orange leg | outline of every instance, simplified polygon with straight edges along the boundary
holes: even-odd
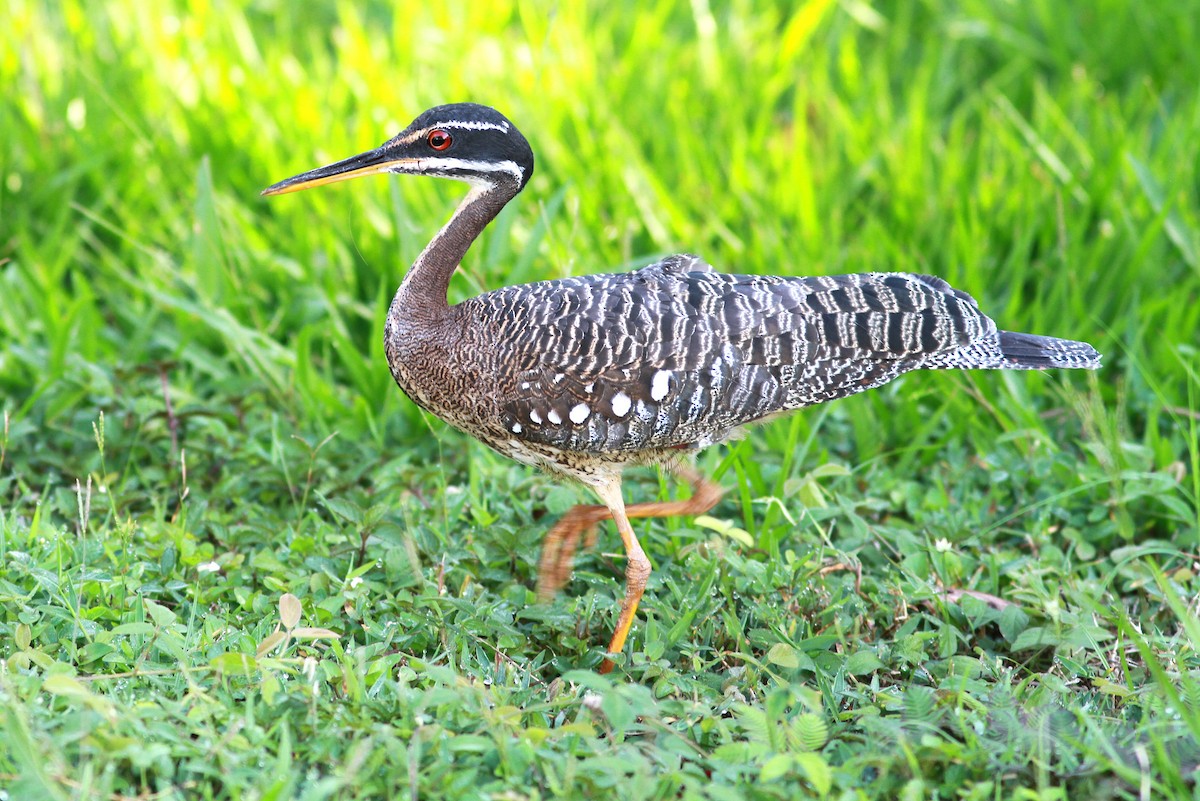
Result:
[[[566,583],[573,568],[574,558],[581,536],[590,534],[587,545],[592,546],[594,537],[594,526],[613,517],[607,506],[589,505],[578,505],[571,508],[546,535],[540,560],[537,593],[539,601],[548,602]],[[679,501],[640,503],[626,508],[626,516],[631,519],[656,517],[691,516],[703,514],[715,506],[723,493],[722,488],[706,479],[688,466],[681,465],[668,468],[692,486],[693,497]]]
[[[606,506],[577,506],[572,508],[548,534],[540,565],[538,592],[540,600],[548,600],[566,582],[572,567],[574,553],[581,535],[603,520],[611,517],[616,522],[627,555],[626,588],[617,627],[608,648],[610,653],[619,653],[623,648],[651,571],[650,564],[628,521],[632,518],[690,516],[705,513],[716,504],[723,492],[719,486],[705,479],[689,467],[679,466],[673,470],[693,486],[693,496],[687,500],[636,504],[626,509],[621,494],[621,483],[619,472],[609,481],[592,486]],[[605,673],[612,670],[614,664],[606,658],[599,671]]]
[[[537,592],[539,601],[545,602],[550,601],[568,579],[573,566],[574,556],[581,535],[593,528],[601,521],[610,518],[611,514],[606,506],[578,505],[571,508],[546,535],[540,560]]]
[[[627,557],[625,594],[622,600],[618,622],[608,648],[610,654],[621,652],[631,627],[652,568],[634,533],[628,518],[621,493],[619,476],[617,481],[598,492],[607,504],[621,536]],[[615,664],[607,657],[599,668],[599,673],[609,673]]]

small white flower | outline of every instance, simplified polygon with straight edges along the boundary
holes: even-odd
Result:
[[[953,550],[953,547],[949,540],[942,538],[938,538],[934,543],[936,551],[943,553]]]
[[[362,584],[364,580],[361,576],[352,577],[349,583],[350,589],[356,588]]]
[[[318,665],[317,660],[309,656],[302,661],[301,671],[306,680],[312,684],[315,689],[316,686],[316,673]]]
[[[220,565],[214,561],[208,561],[197,566],[197,572],[203,574],[216,572],[220,570]]]

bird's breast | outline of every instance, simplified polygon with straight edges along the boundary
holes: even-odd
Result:
[[[406,326],[403,321],[390,321],[385,334],[385,352],[393,378],[402,391],[419,406],[459,429],[491,444],[489,434],[494,424],[498,375],[489,356],[496,349],[480,339],[481,331],[468,329],[452,318],[438,325]]]

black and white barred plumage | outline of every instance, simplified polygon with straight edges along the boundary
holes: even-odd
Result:
[[[507,374],[496,376],[498,421],[513,439],[570,451],[605,453],[668,449],[720,441],[738,427],[766,417],[871,389],[913,369],[1028,369],[1099,366],[1099,355],[1088,344],[1000,331],[969,296],[936,277],[877,273],[807,278],[721,274],[696,257],[675,256],[632,273],[588,276],[500,289],[464,302],[460,308],[473,326],[493,331],[498,361]]]

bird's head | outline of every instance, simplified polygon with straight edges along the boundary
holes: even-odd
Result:
[[[458,103],[434,107],[422,113],[403,131],[377,148],[341,161],[309,171],[274,184],[263,191],[262,195],[276,195],[371,174],[382,173],[429,175],[464,181],[480,189],[504,186],[514,194],[524,188],[533,173],[534,161],[530,146],[518,129],[502,114],[487,106],[471,103]]]

